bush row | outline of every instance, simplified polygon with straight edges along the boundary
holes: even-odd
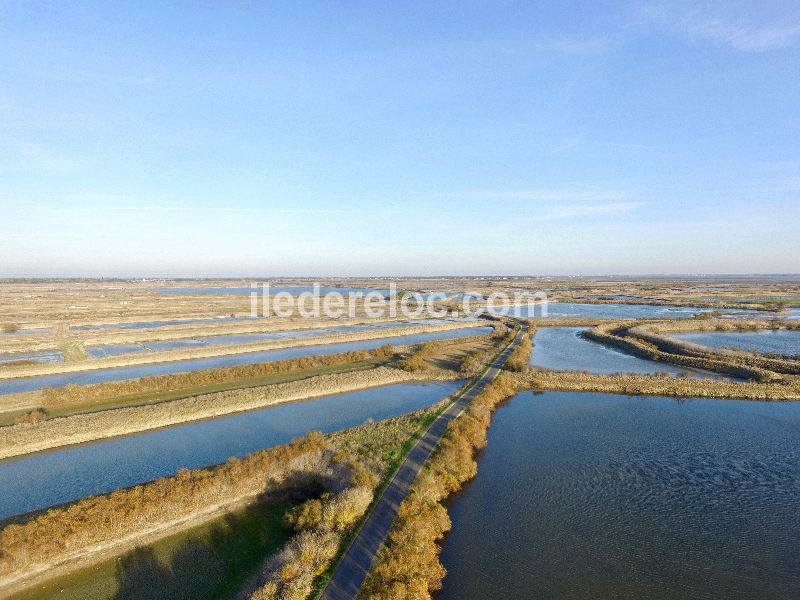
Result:
[[[9,524],[0,531],[0,581],[12,574],[42,565],[50,565],[102,544],[109,544],[128,536],[161,526],[165,527],[179,519],[279,487],[299,486],[307,489],[311,485],[323,484],[330,488],[337,482],[351,478],[349,466],[335,458],[324,437],[317,432],[286,445],[252,454],[240,460],[234,458],[214,468],[181,471],[176,475],[101,496],[89,497],[62,508],[54,508],[21,524]]]
[[[431,598],[431,592],[440,589],[445,571],[439,560],[440,547],[437,543],[450,527],[450,520],[441,502],[457,490],[478,471],[473,454],[486,444],[486,434],[494,410],[498,404],[515,393],[516,388],[511,377],[503,374],[491,384],[472,403],[466,412],[452,422],[427,464],[418,477],[407,499],[401,504],[398,516],[386,543],[381,550],[362,590],[362,595],[373,600],[427,600]]]
[[[389,345],[370,351],[357,351],[338,354],[302,357],[280,361],[218,368],[192,372],[146,377],[139,379],[82,386],[72,385],[55,389],[50,388],[43,391],[43,406],[51,408],[61,408],[120,396],[143,393],[154,393],[208,385],[218,384],[288,372],[333,366],[373,359],[390,359],[394,354],[394,349]]]

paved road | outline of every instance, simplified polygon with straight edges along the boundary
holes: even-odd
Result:
[[[399,507],[424,464],[429,457],[451,421],[463,412],[473,399],[497,376],[511,353],[519,343],[526,329],[521,329],[513,341],[496,359],[485,373],[479,377],[473,386],[455,401],[432,423],[418,442],[412,449],[381,496],[371,514],[338,565],[322,596],[323,600],[352,600],[356,598],[372,565],[377,553],[395,521]]]

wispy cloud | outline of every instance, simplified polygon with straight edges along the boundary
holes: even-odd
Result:
[[[4,160],[5,164],[0,166],[0,169],[7,171],[30,171],[54,174],[63,174],[75,172],[84,166],[82,161],[57,153],[45,147],[35,143],[22,143],[5,145],[6,155]]]
[[[613,203],[593,204],[585,204],[563,205],[547,208],[539,213],[525,217],[521,220],[528,221],[547,221],[568,219],[595,216],[606,216],[627,214],[634,211],[644,206],[644,202],[611,202]]]
[[[141,204],[129,202],[119,203],[82,204],[73,202],[61,204],[40,204],[37,208],[47,211],[62,211],[73,212],[78,209],[89,210],[96,214],[105,212],[160,213],[239,214],[310,215],[324,214],[333,215],[359,215],[367,217],[373,215],[445,215],[449,216],[472,215],[486,215],[484,210],[442,209],[429,209],[398,206],[397,208],[372,207],[368,208],[326,208],[312,207],[306,208],[274,206],[215,206],[184,204]]]
[[[583,135],[577,135],[565,139],[556,145],[552,150],[552,154],[559,154],[563,153],[580,145],[583,140]]]
[[[628,192],[614,189],[605,189],[574,187],[568,187],[563,189],[539,189],[471,192],[459,195],[465,199],[488,201],[515,201],[561,203],[614,201],[627,199],[630,195]]]
[[[707,41],[745,52],[762,52],[791,47],[800,42],[800,9],[796,3],[790,4],[760,2],[756,3],[716,2],[692,2],[671,0],[663,3],[651,3],[643,6],[640,10],[646,21],[675,32],[694,41]]]
[[[40,210],[51,212],[66,211],[72,213],[77,210],[91,211],[97,218],[103,213],[130,213],[138,215],[148,213],[173,214],[244,215],[311,216],[323,214],[327,215],[358,216],[362,218],[379,217],[386,215],[398,216],[461,217],[491,216],[496,221],[537,221],[576,218],[593,215],[605,215],[622,214],[639,208],[644,203],[626,200],[627,194],[622,192],[592,191],[527,190],[473,194],[469,199],[481,202],[466,206],[460,203],[455,207],[430,202],[426,205],[398,203],[391,205],[370,204],[363,207],[340,208],[283,206],[274,202],[255,205],[208,205],[192,203],[190,199],[171,201],[139,200],[125,196],[72,195],[64,203],[42,203],[35,206]],[[510,210],[488,210],[483,202],[492,202],[492,208],[496,208],[495,201],[517,202]]]
[[[657,150],[660,148],[654,145],[638,143],[607,141],[592,141],[591,144],[599,146],[604,146],[625,149]]]
[[[586,139],[582,133],[577,135],[566,138],[554,146],[551,150],[551,154],[559,154],[564,153],[577,147],[583,145],[638,150],[657,150],[659,146],[632,142],[607,141]]]

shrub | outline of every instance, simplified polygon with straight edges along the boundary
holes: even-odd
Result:
[[[410,494],[401,504],[397,519],[364,585],[362,595],[373,600],[395,600],[399,599],[430,600],[432,591],[440,590],[445,571],[439,560],[439,547],[437,543],[450,527],[450,520],[441,502],[476,474],[477,468],[474,458],[475,451],[486,444],[486,433],[494,409],[501,401],[515,393],[516,388],[509,375],[501,375],[474,400],[466,412],[450,424],[447,431],[415,483]]]
[[[373,499],[373,488],[354,486],[335,494],[326,493],[318,500],[310,500],[292,511],[287,518],[298,532],[274,558],[267,562],[263,572],[261,585],[251,596],[251,600],[304,599],[311,594],[315,578],[325,572],[337,554],[344,534],[363,516]]]
[[[5,333],[14,333],[18,331],[19,330],[19,326],[13,323],[7,322],[2,324],[2,331]]]
[[[98,401],[120,396],[143,393],[153,393],[183,389],[192,387],[225,383],[283,373],[340,365],[368,360],[373,358],[382,359],[387,355],[393,355],[394,351],[390,346],[385,346],[372,351],[355,351],[332,355],[308,356],[288,360],[210,369],[199,371],[147,377],[139,379],[80,386],[72,384],[61,388],[50,388],[43,390],[43,406],[48,407],[61,407]]]
[[[525,333],[520,343],[507,360],[506,367],[510,370],[520,372],[525,370],[528,366],[532,351],[532,343],[530,335],[531,334]]]
[[[240,460],[232,459],[222,465],[208,469],[182,470],[176,475],[101,496],[89,497],[64,507],[54,508],[24,523],[7,525],[0,532],[0,577],[35,565],[46,565],[58,562],[68,553],[117,540],[149,526],[169,524],[177,518],[214,505],[233,501],[244,496],[291,485],[307,488],[320,482],[329,486],[350,476],[346,466],[336,461],[323,436],[312,432],[305,438],[295,440],[291,444],[255,453]]]
[[[33,424],[42,422],[47,420],[49,417],[48,413],[42,409],[38,408],[27,413],[20,415],[15,418],[14,423],[18,425],[23,424]]]
[[[438,342],[427,342],[417,347],[413,353],[402,360],[399,365],[401,369],[410,372],[415,372],[424,370],[428,368],[428,364],[425,359],[431,356],[437,352],[442,348],[442,344]]]

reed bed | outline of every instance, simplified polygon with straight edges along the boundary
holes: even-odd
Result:
[[[195,387],[241,382],[273,375],[374,360],[384,361],[393,357],[395,350],[388,345],[371,351],[358,351],[327,355],[302,357],[280,361],[217,368],[191,372],[147,377],[137,379],[89,385],[70,385],[60,388],[49,388],[42,391],[42,406],[47,409],[62,408],[87,405],[98,402],[104,402],[111,398],[145,394],[153,394]]]
[[[623,374],[603,375],[578,372],[536,370],[532,369],[525,373],[517,376],[520,387],[537,391],[568,391],[618,393],[632,395],[740,399],[770,401],[793,401],[800,400],[800,382],[783,383],[741,382],[675,377],[667,375],[643,375]]]
[[[362,590],[362,596],[374,600],[429,600],[432,592],[440,589],[445,571],[439,560],[440,547],[438,542],[452,525],[442,502],[476,474],[475,452],[486,445],[486,434],[494,410],[499,404],[517,391],[514,381],[507,375],[501,375],[476,398],[465,412],[451,423],[432,456],[416,480],[409,495],[401,505],[397,519],[369,574]]]

